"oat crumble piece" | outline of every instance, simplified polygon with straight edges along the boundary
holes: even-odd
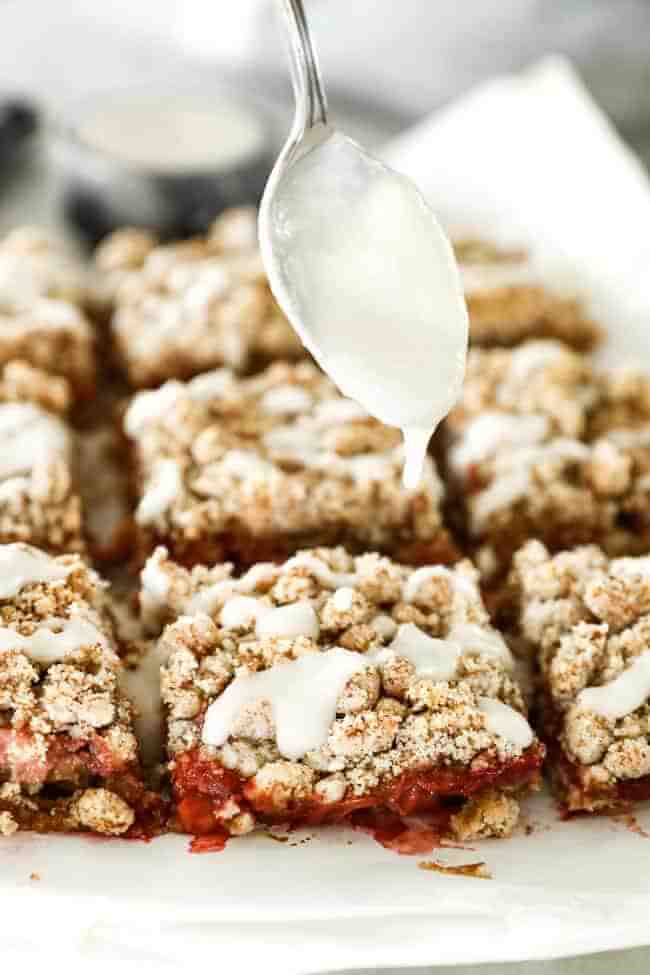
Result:
[[[177,560],[189,565],[234,559],[242,564],[281,558],[306,545],[343,543],[354,549],[380,548],[411,562],[452,560],[455,552],[441,514],[442,486],[432,461],[428,459],[420,488],[412,492],[403,488],[401,434],[368,416],[355,402],[341,398],[331,381],[310,362],[296,364],[276,363],[255,377],[241,379],[226,370],[203,374],[187,383],[169,382],[155,391],[137,394],[124,418],[124,431],[131,441],[140,556],[144,558],[161,542]]]
[[[173,377],[183,379],[222,365],[243,373],[277,358],[300,358],[305,355],[302,345],[272,297],[259,255],[254,208],[228,210],[217,219],[206,236],[164,245],[139,229],[118,230],[99,245],[96,255],[96,263],[112,306],[112,330],[114,342],[132,385],[139,387],[153,386]]]
[[[170,772],[175,796],[177,829],[198,834],[239,836],[259,823],[294,822],[310,825],[349,818],[356,825],[372,828],[383,815],[397,817],[422,810],[435,815],[442,836],[509,835],[517,818],[517,797],[537,785],[543,751],[525,720],[525,705],[513,675],[510,653],[499,633],[491,627],[478,590],[478,574],[470,563],[413,569],[374,553],[354,557],[341,548],[318,548],[299,553],[283,564],[259,564],[237,577],[230,565],[195,568],[191,573],[170,561],[165,550],[156,551],[143,571],[140,603],[150,628],[169,621],[158,641]],[[333,690],[331,720],[327,714],[322,736],[304,751],[283,751],[287,727],[292,735],[328,692],[327,679],[321,675],[316,703],[308,680],[298,688],[289,679],[307,666],[330,666],[335,658],[353,671]],[[298,695],[301,716],[297,729],[278,712],[262,688],[233,709],[225,735],[215,745],[210,738],[214,710],[260,678]],[[515,731],[499,723],[504,715],[515,723]],[[364,633],[351,644],[347,636]]]
[[[609,559],[597,546],[586,546],[552,555],[540,542],[531,541],[516,554],[511,582],[519,597],[519,629],[538,659],[543,689],[543,727],[551,749],[551,769],[558,794],[569,812],[616,808],[650,797],[650,581],[650,559],[646,556]]]
[[[143,786],[137,742],[133,730],[133,707],[124,690],[123,671],[104,582],[78,555],[51,556],[38,549],[18,543],[0,546],[0,812],[4,832],[12,829],[12,820],[20,828],[42,832],[88,830],[112,834],[127,833],[135,824],[141,832],[156,803]]]

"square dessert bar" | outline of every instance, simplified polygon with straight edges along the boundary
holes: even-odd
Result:
[[[551,770],[557,792],[568,813],[629,806],[635,800],[650,798],[650,560],[647,556],[610,559],[596,546],[584,546],[552,556],[540,542],[531,541],[516,555],[512,576],[520,601],[520,629],[538,658],[543,690],[542,713],[543,733],[549,744]]]
[[[75,435],[65,419],[70,396],[67,380],[37,370],[23,362],[12,361],[0,369],[0,542],[24,541],[57,553],[83,550],[81,504],[76,482],[76,446]]]
[[[0,312],[0,365],[15,359],[19,359],[47,372],[54,372],[67,379],[76,398],[88,399],[95,393],[96,379],[95,334],[85,314],[73,303],[59,299],[37,298],[27,308],[6,313]]]
[[[451,561],[456,553],[441,516],[442,486],[431,460],[426,461],[423,480],[417,491],[406,490],[401,483],[403,454],[400,433],[369,417],[357,404],[340,396],[328,378],[309,362],[295,364],[277,363],[255,377],[238,379],[229,371],[210,372],[185,383],[169,382],[156,391],[137,393],[126,413],[123,427],[132,444],[139,550],[142,562],[157,544],[165,544],[175,559],[189,565],[233,559],[242,564],[285,558],[299,547],[342,543],[355,550],[381,549],[410,562]]]
[[[0,545],[0,833],[9,834],[18,828],[42,831],[90,831],[114,835],[137,834],[152,802],[142,784],[137,743],[132,728],[132,706],[121,691],[121,666],[102,581],[77,555],[51,556],[29,545]]]
[[[428,837],[472,838],[509,835],[518,819],[518,796],[537,785],[543,751],[526,720],[523,700],[512,673],[512,659],[503,638],[490,625],[477,588],[477,574],[470,563],[412,569],[373,553],[355,557],[338,548],[303,551],[282,565],[260,563],[238,578],[227,565],[188,571],[169,561],[164,550],[154,554],[143,573],[142,610],[150,627],[183,613],[165,628],[157,647],[162,667],[162,695],[167,717],[167,745],[178,829],[206,837],[207,846],[253,829],[258,822],[306,825],[344,821],[371,831],[383,842],[405,852],[422,852],[403,817],[423,813]]]
[[[456,495],[459,525],[486,578],[499,579],[508,569],[513,553],[529,538],[538,538],[554,551],[589,542],[597,543],[610,554],[639,554],[650,549],[650,379],[636,372],[597,373],[588,361],[559,342],[536,340],[510,350],[471,350],[462,400],[447,421],[446,467]]]
[[[511,346],[528,339],[539,338],[559,339],[576,349],[585,351],[593,347],[600,339],[600,329],[589,317],[578,299],[549,286],[523,251],[503,251],[486,242],[467,240],[458,242],[455,247],[465,291],[470,319],[470,342],[482,346]]]
[[[93,310],[96,306],[98,297],[93,280],[82,262],[63,242],[52,237],[43,228],[23,226],[11,230],[0,242],[0,313],[7,314],[29,310],[39,299],[51,299],[74,305],[80,309]]]
[[[221,365],[241,372],[264,365],[276,358],[299,358],[305,354],[301,344],[271,295],[258,250],[255,210],[239,209],[229,211],[216,220],[207,236],[164,245],[142,231],[127,228],[110,235],[99,247],[95,258],[113,307],[112,330],[117,352],[134,387],[152,386],[170,378],[186,378]]]

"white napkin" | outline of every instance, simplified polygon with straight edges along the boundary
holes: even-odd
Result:
[[[647,173],[590,96],[568,60],[551,56],[519,75],[499,78],[478,87],[448,108],[429,117],[388,145],[383,154],[389,164],[413,177],[451,234],[481,235],[506,246],[523,245],[529,248],[543,278],[560,289],[574,290],[586,298],[594,314],[613,331],[608,350],[609,359],[650,358],[647,329],[650,318],[650,184]]]

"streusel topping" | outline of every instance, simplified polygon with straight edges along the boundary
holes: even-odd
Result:
[[[598,547],[588,546],[551,556],[540,542],[529,542],[516,556],[512,580],[521,593],[521,625],[523,634],[538,652],[545,686],[554,710],[562,715],[561,742],[571,759],[589,767],[589,782],[603,786],[621,779],[637,778],[650,773],[650,657],[648,651],[650,636],[650,561],[648,557],[608,559]]]
[[[178,609],[186,612],[203,600],[204,611],[182,616],[166,628],[158,644],[163,658],[162,691],[168,719],[168,746],[172,755],[194,747],[252,781],[253,790],[286,791],[287,802],[315,794],[335,802],[345,794],[360,795],[407,770],[440,765],[506,761],[521,754],[533,741],[519,690],[511,677],[511,656],[502,638],[490,626],[477,587],[477,574],[468,561],[449,569],[438,566],[415,570],[375,554],[353,557],[340,548],[303,551],[282,565],[265,565],[237,580],[229,567],[221,567],[218,577],[178,571],[158,552],[144,581],[150,614],[158,591],[157,620],[168,615],[163,605],[165,587]],[[315,721],[320,732],[303,753],[300,722],[286,723],[298,696],[304,713],[312,707],[320,713],[309,718],[313,735]],[[331,715],[323,711],[325,699],[331,703]],[[223,708],[230,709],[225,727]],[[286,745],[289,727],[293,746]],[[238,699],[243,686],[247,699]]]
[[[61,241],[54,239],[42,228],[26,226],[15,228],[0,241],[0,312],[7,314],[28,310],[41,299],[54,299],[82,306],[92,303],[93,291],[88,274],[81,261],[68,250]]]
[[[318,531],[324,523],[345,525],[367,544],[381,547],[408,530],[409,539],[430,539],[441,526],[440,503],[443,488],[431,461],[427,460],[423,484],[416,493],[401,487],[402,451],[399,432],[370,418],[356,403],[342,398],[328,378],[308,362],[294,365],[279,362],[254,378],[238,379],[227,370],[204,374],[185,384],[170,382],[153,392],[137,394],[126,414],[123,427],[134,442],[143,491],[135,517],[142,526],[154,526],[160,535],[168,533],[195,538],[236,525],[256,537]]]
[[[267,360],[277,357],[296,357],[302,355],[300,342],[275,303],[266,280],[257,245],[255,211],[248,209],[228,211],[217,220],[206,237],[178,243],[161,245],[140,230],[122,230],[109,237],[97,250],[97,264],[104,273],[115,308],[112,325],[115,338],[133,384],[145,387],[175,376],[182,378],[221,365],[244,371],[257,356]]]

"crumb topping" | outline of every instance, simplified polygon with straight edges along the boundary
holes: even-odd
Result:
[[[53,557],[28,546],[17,544],[0,547],[0,775],[7,784],[15,784],[34,798],[49,782],[84,783],[87,764],[74,756],[82,749],[90,749],[95,764],[109,772],[137,765],[137,745],[131,728],[132,708],[120,692],[120,665],[103,582],[77,555]]]
[[[558,342],[533,341],[511,350],[473,350],[470,354],[467,382],[462,401],[448,419],[448,467],[467,512],[469,534],[482,542],[480,561],[489,573],[507,569],[512,554],[527,538],[538,537],[555,550],[593,540],[611,554],[638,554],[650,548],[650,510],[647,503],[650,478],[650,382],[631,370],[598,373],[588,361]]]
[[[648,646],[650,641],[650,562],[647,557],[610,559],[596,546],[587,546],[552,556],[540,542],[530,542],[516,554],[512,576],[521,598],[521,632],[537,652],[546,690],[554,713],[559,715],[561,744],[572,760],[589,768],[589,781],[603,785],[646,775],[650,770],[650,691]]]
[[[406,770],[507,760],[520,755],[532,743],[532,735],[518,742],[493,723],[484,702],[492,699],[525,724],[525,707],[512,674],[512,660],[503,639],[491,627],[477,587],[477,575],[471,564],[415,570],[375,554],[353,557],[340,548],[304,551],[282,565],[256,567],[238,580],[229,566],[190,572],[176,568],[159,549],[143,572],[143,586],[152,602],[142,601],[151,623],[187,612],[204,597],[203,612],[181,616],[166,627],[157,645],[163,661],[162,694],[168,717],[168,748],[172,757],[193,747],[249,780],[246,794],[271,794],[279,807],[310,797],[360,796]],[[283,675],[298,674],[297,665],[315,653],[322,660],[334,654],[339,662],[354,659],[353,673],[344,678],[321,744],[290,760],[283,753],[277,711],[268,701],[275,692],[265,676],[277,674],[281,694],[289,687]],[[266,697],[250,693],[236,711],[228,736],[218,745],[202,743],[212,704],[232,697],[237,686],[249,692],[263,675]],[[436,653],[445,651],[453,663],[444,680],[436,676]],[[308,714],[310,668],[303,667],[303,716]],[[318,696],[321,709],[330,683],[323,682]],[[269,633],[268,620],[279,620],[276,629]],[[298,610],[299,627],[287,610]],[[145,577],[155,568],[155,585]],[[431,643],[423,654],[420,641]]]
[[[80,500],[73,479],[77,443],[64,415],[69,404],[69,387],[65,379],[51,376],[20,361],[11,361],[0,370],[0,541],[20,540],[43,546],[55,551],[82,549]]]
[[[11,230],[0,242],[0,311],[6,314],[26,312],[41,299],[52,299],[81,306],[91,304],[93,300],[93,287],[82,262],[67,249],[62,242],[52,238],[43,228],[24,226]]]
[[[164,246],[140,230],[121,229],[100,244],[96,257],[114,306],[112,325],[114,337],[133,385],[149,386],[171,377],[186,377],[223,364],[238,371],[247,369],[258,357],[266,361],[279,357],[298,357],[304,354],[299,341],[271,295],[258,250],[255,212],[252,208],[228,211],[218,218],[206,236]]]
[[[423,482],[416,492],[404,490],[401,481],[403,455],[400,434],[368,416],[355,402],[341,398],[330,380],[308,362],[295,365],[277,363],[253,378],[238,379],[227,370],[204,374],[185,384],[170,382],[153,392],[137,394],[126,414],[123,427],[133,442],[143,492],[135,517],[142,526],[153,526],[160,537],[197,539],[235,529],[255,537],[325,535],[335,527],[368,546],[383,547],[401,540],[431,540],[443,527],[439,506],[443,488],[430,459],[426,462]]]

